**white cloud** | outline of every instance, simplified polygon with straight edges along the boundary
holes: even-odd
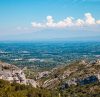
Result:
[[[86,24],[92,25],[90,24],[95,24],[95,18],[93,18],[91,13],[85,13],[86,21],[85,20]]]
[[[41,28],[45,27],[45,25],[40,23],[33,22],[31,23],[33,28]]]
[[[76,25],[79,26],[83,26],[85,24],[84,20],[80,19],[77,19],[76,21]]]
[[[46,26],[49,27],[56,27],[56,22],[55,24],[52,16],[47,16],[47,21]]]
[[[47,16],[47,22],[49,23],[53,23],[53,21],[54,21],[52,16]]]
[[[65,28],[75,26],[80,26],[78,27],[83,26],[99,25],[100,24],[100,20],[95,20],[95,19],[92,15],[91,13],[86,13],[84,14],[85,18],[86,19],[76,19],[76,20],[72,17],[68,17],[63,20],[56,22],[54,20],[52,16],[47,16],[46,19],[47,21],[44,23],[42,23],[32,22],[32,27],[35,28]]]
[[[73,17],[67,17],[64,21],[67,27],[68,26],[72,26],[73,24]]]
[[[62,21],[56,22],[54,22],[54,20],[52,16],[47,16],[47,22],[45,26],[47,27],[51,27],[55,28],[53,27],[57,28],[61,28],[69,26],[72,26],[73,24],[72,20],[73,18],[72,17],[68,17]]]

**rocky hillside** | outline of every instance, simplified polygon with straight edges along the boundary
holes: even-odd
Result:
[[[22,72],[24,71],[17,67],[17,66],[2,62],[0,62],[0,79],[6,80],[10,82],[11,83],[18,83],[27,85],[30,84],[34,87],[38,86],[37,85],[37,83],[32,79],[27,79],[24,72]]]
[[[84,60],[80,60],[82,61],[76,61],[71,64],[62,67],[54,68],[51,70],[45,71],[39,72],[41,71],[36,71],[36,72],[26,68],[26,67],[23,69],[22,70],[17,67],[16,66],[5,63],[0,62],[0,79],[7,80],[11,82],[12,83],[14,82],[22,84],[29,85],[31,82],[31,85],[37,89],[40,88],[42,92],[42,90],[46,89],[47,92],[49,89],[49,95],[48,97],[100,97],[100,60],[94,60],[90,61]],[[27,97],[36,97],[34,96],[24,96]],[[41,97],[45,97],[47,96],[38,96]],[[53,93],[53,96],[52,95]]]
[[[100,80],[100,61],[98,60],[87,61],[85,60],[80,60],[82,61],[78,61],[71,63],[73,64],[69,64],[68,66],[63,67],[55,68],[49,71],[38,72],[37,74],[32,74],[34,75],[34,79],[39,83],[39,86],[49,89],[54,89],[61,88],[63,89],[64,87],[68,87],[67,88],[71,86],[71,85],[75,85],[75,86],[79,85],[83,86],[81,85],[91,84],[89,83],[99,82]]]

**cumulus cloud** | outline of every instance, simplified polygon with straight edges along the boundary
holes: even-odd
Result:
[[[86,18],[86,22],[85,20],[86,24],[92,25],[90,24],[95,24],[95,17],[94,19],[91,13],[86,13],[85,16]]]
[[[80,19],[77,19],[76,22],[76,24],[74,25],[79,26],[83,26],[85,24],[84,20]]]
[[[75,19],[72,17],[67,17],[63,20],[56,22],[55,21],[52,16],[48,16],[46,17],[46,21],[47,22],[43,23],[32,22],[32,27],[35,28],[64,28],[78,26],[78,27],[83,26],[99,25],[100,24],[100,20],[95,20],[95,19],[92,15],[91,13],[86,13],[84,14],[85,18],[86,19]]]
[[[56,26],[56,22],[55,24],[52,16],[47,16],[47,21],[46,26],[51,27],[55,27]]]

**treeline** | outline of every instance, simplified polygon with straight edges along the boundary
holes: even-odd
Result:
[[[0,97],[59,97],[55,95],[58,95],[57,93],[55,94],[55,92],[50,91],[46,89],[40,88],[34,88],[30,85],[23,85],[15,83],[9,83],[8,81],[0,80]]]
[[[93,83],[81,86],[79,85],[77,86],[73,85],[68,88],[67,88],[63,90],[59,90],[59,91],[61,95],[61,97],[100,97],[100,82],[96,82],[94,83]]]
[[[100,82],[98,82],[82,86],[74,86],[74,85],[70,87],[63,90],[59,89],[59,88],[56,90],[49,90],[42,88],[34,88],[30,85],[25,85],[14,83],[9,83],[8,81],[0,80],[0,97],[100,97]]]

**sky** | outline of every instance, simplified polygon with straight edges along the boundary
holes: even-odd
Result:
[[[83,40],[94,39],[99,39],[100,37],[100,0],[0,0],[0,41],[22,41],[47,40],[66,39],[66,40],[70,39],[74,40],[75,39],[80,39],[78,40],[85,39]]]

